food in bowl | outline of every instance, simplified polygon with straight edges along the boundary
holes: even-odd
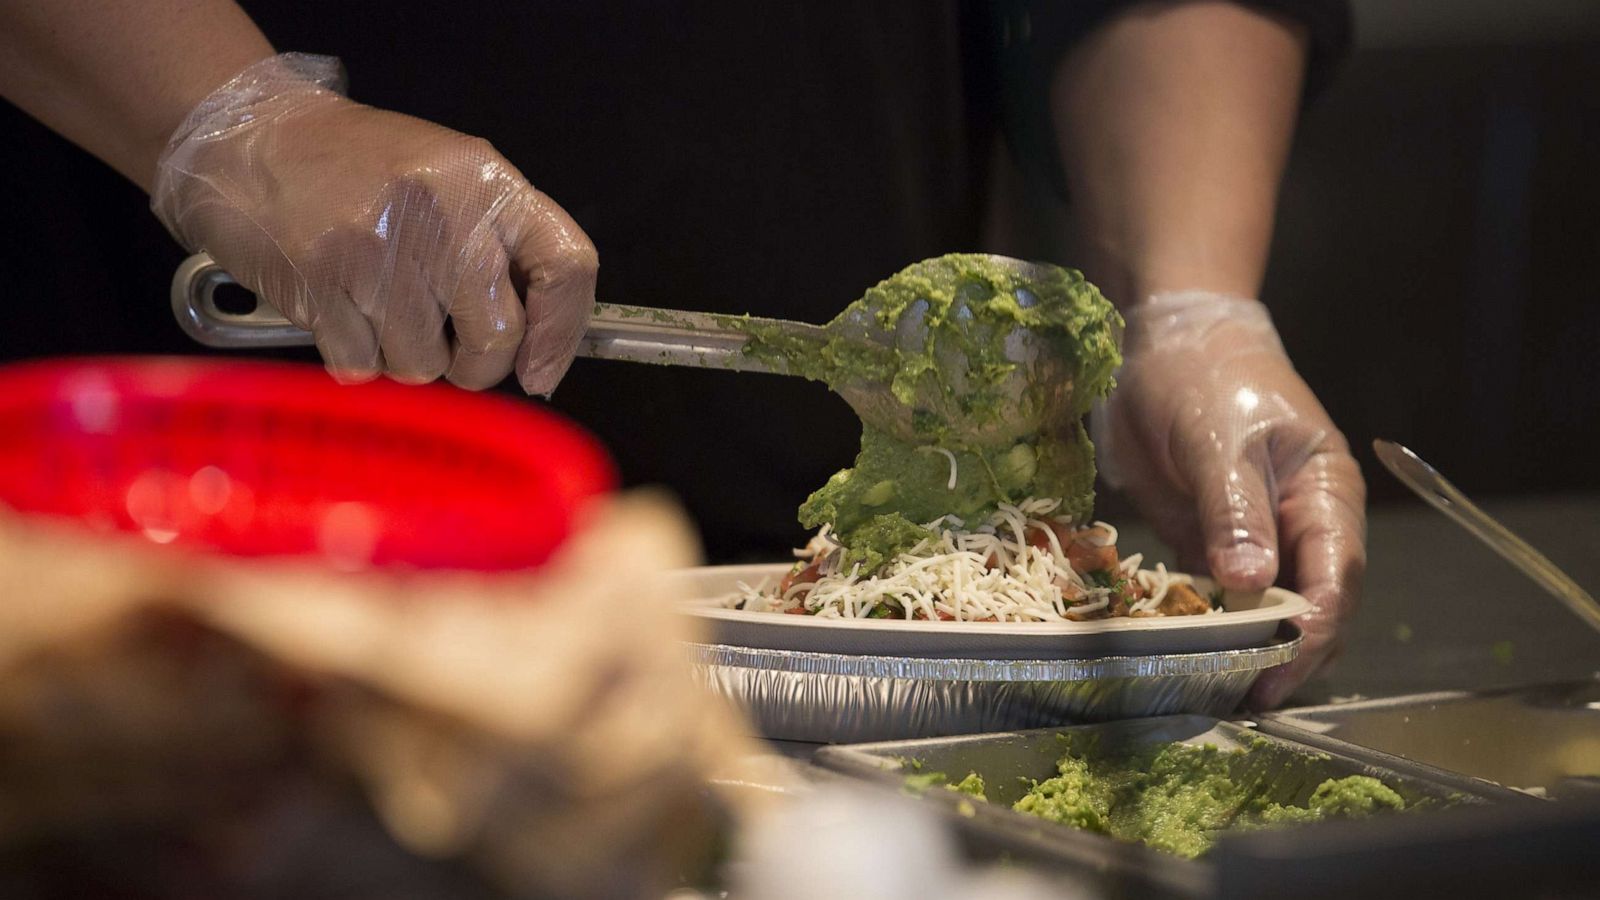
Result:
[[[1119,557],[1117,528],[1101,521],[1085,525],[1058,514],[1060,500],[1029,499],[1017,504],[1001,502],[993,515],[972,529],[958,517],[948,515],[920,527],[923,533],[910,546],[874,568],[824,526],[798,555],[794,568],[774,584],[743,585],[725,601],[730,608],[823,617],[994,622],[1088,621],[1111,618],[1204,615],[1221,611],[1221,593],[1201,594],[1188,576],[1169,572],[1163,564],[1142,569],[1143,554]]]

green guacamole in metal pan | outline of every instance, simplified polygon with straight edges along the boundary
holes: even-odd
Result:
[[[1250,765],[1247,748],[1225,751],[1214,746],[1173,743],[1149,750],[1104,754],[1069,752],[1058,759],[1056,776],[1037,782],[1012,806],[1015,810],[1069,826],[1143,844],[1187,858],[1197,857],[1211,849],[1220,833],[1340,818],[1356,818],[1407,809],[1401,795],[1375,778],[1357,775],[1323,781],[1304,804],[1270,801],[1270,773]],[[972,775],[957,784],[977,786],[963,791],[985,799],[982,780]],[[940,785],[949,781],[942,773],[926,773],[912,777]]]
[[[847,308],[834,323],[872,321],[886,335],[925,323],[925,340],[892,345],[836,340],[821,348],[789,342],[781,335],[752,326],[745,353],[783,357],[790,371],[836,388],[867,379],[889,383],[894,398],[907,409],[909,428],[891,432],[864,424],[860,452],[852,467],[838,472],[800,506],[799,521],[810,529],[827,524],[849,552],[846,565],[861,563],[863,573],[874,571],[928,534],[921,524],[950,514],[972,523],[989,517],[1000,503],[1032,497],[1062,498],[1061,515],[1087,518],[1093,506],[1094,452],[1082,422],[1092,403],[1112,389],[1112,372],[1120,362],[1117,338],[1122,321],[1111,304],[1077,271],[1045,265],[1026,278],[980,254],[953,254],[914,264],[875,286]],[[1067,368],[1049,384],[1030,384],[1018,395],[1012,377],[1019,365],[1006,351],[1019,328]],[[952,430],[943,411],[972,426],[965,433]],[[1016,422],[1036,422],[1040,425],[1017,434]],[[1019,289],[1033,300],[1025,305],[1018,300]]]

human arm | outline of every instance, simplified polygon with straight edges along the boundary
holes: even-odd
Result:
[[[1083,266],[1107,294],[1125,307],[1162,290],[1205,290],[1242,297],[1256,297],[1265,270],[1278,188],[1298,111],[1305,56],[1305,38],[1294,25],[1229,2],[1142,3],[1103,25],[1071,50],[1057,70],[1050,90],[1058,141],[1084,246]]]
[[[584,231],[487,143],[414,118],[357,104],[339,94],[337,65],[326,58],[278,55],[232,0],[163,0],[137,4],[112,0],[0,0],[0,93],[152,192],[152,208],[187,249],[208,251],[238,280],[313,334],[333,374],[355,380],[386,372],[405,381],[427,381],[442,375],[465,387],[487,388],[514,368],[525,390],[547,394],[567,369],[592,307],[598,258]]]
[[[273,47],[233,0],[171,0],[144,3],[103,0],[0,0],[0,94],[64,137],[101,159],[148,192],[154,179],[157,158],[180,122],[201,99],[247,65],[273,55]]]
[[[1301,621],[1308,636],[1299,660],[1259,682],[1252,702],[1275,705],[1336,650],[1339,625],[1354,609],[1364,565],[1364,484],[1346,443],[1284,353],[1264,307],[1256,302],[1266,264],[1277,192],[1299,104],[1306,49],[1304,33],[1289,21],[1226,2],[1186,2],[1136,5],[1103,25],[1065,56],[1051,84],[1051,104],[1081,244],[1076,259],[1127,315],[1126,362],[1107,410],[1102,447],[1113,479],[1122,483],[1186,565],[1211,571],[1227,588],[1252,589],[1272,584],[1281,575],[1312,602],[1315,610]]]

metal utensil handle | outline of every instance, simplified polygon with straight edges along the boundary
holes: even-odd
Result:
[[[205,346],[217,348],[247,348],[305,346],[315,344],[313,335],[293,324],[275,308],[260,299],[249,313],[231,313],[218,308],[215,303],[215,291],[221,285],[237,283],[208,254],[198,253],[185,260],[176,270],[171,289],[172,310],[179,325],[192,339]]]
[[[1600,630],[1600,603],[1545,556],[1481,509],[1430,465],[1410,450],[1395,442],[1378,439],[1373,442],[1375,452],[1387,468],[1425,501],[1448,516],[1559,599],[1575,614],[1596,630]]]
[[[780,374],[790,374],[784,359],[746,354],[750,325],[762,330],[775,330],[788,337],[814,343],[819,352],[829,338],[827,331],[817,326],[780,320],[600,303],[597,304],[578,352],[580,356],[645,363]]]
[[[748,355],[744,351],[750,325],[781,331],[788,336],[814,342],[820,348],[829,338],[821,327],[793,322],[601,303],[597,304],[577,353],[581,356],[645,363],[787,374],[787,367],[779,360]],[[237,283],[208,255],[200,252],[188,258],[175,272],[171,293],[174,316],[186,334],[204,346],[220,348],[253,348],[313,345],[313,335],[295,325],[260,297],[251,313],[231,313],[217,307],[214,294],[220,285]]]

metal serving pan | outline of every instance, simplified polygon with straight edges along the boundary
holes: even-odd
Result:
[[[1181,713],[1224,716],[1236,708],[1261,670],[1293,660],[1302,639],[1296,626],[1285,622],[1277,638],[1261,646],[1218,652],[1064,660],[983,660],[829,654],[705,644],[690,645],[695,672],[704,685],[744,709],[762,735],[773,739],[825,743],[848,743],[975,733]]]
[[[925,771],[943,771],[956,780],[971,771],[983,775],[992,803],[978,802],[952,791],[928,790],[921,799],[942,809],[970,837],[1035,860],[1042,855],[1096,877],[1096,889],[1108,896],[1212,897],[1223,875],[1216,863],[1235,842],[1273,847],[1275,853],[1293,855],[1298,847],[1348,825],[1380,837],[1393,834],[1395,827],[1415,832],[1415,821],[1444,815],[1393,816],[1355,822],[1331,823],[1224,838],[1216,851],[1194,861],[1017,813],[1008,808],[1033,781],[1051,777],[1064,747],[1060,736],[1097,739],[1101,748],[1123,746],[1137,748],[1175,742],[1197,745],[1209,743],[1224,749],[1250,746],[1250,765],[1272,773],[1264,783],[1268,800],[1303,803],[1322,780],[1360,774],[1379,778],[1412,804],[1427,800],[1442,807],[1477,806],[1498,802],[1537,809],[1546,806],[1518,793],[1461,777],[1438,777],[1372,764],[1358,751],[1322,750],[1256,731],[1252,727],[1201,716],[1171,716],[1151,719],[987,735],[876,743],[819,749],[813,760],[817,765],[845,775],[887,785],[903,783],[913,760]]]
[[[1592,795],[1600,792],[1600,679],[1474,692],[1442,692],[1281,711],[1264,717],[1263,725],[1305,743],[1328,747],[1357,745],[1442,769],[1517,788],[1535,789],[1552,796]]]

